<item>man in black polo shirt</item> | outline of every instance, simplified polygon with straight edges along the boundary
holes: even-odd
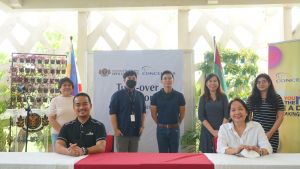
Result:
[[[138,152],[138,144],[140,136],[142,133],[144,128],[145,114],[146,110],[145,101],[144,95],[140,92],[135,89],[136,84],[137,76],[136,72],[132,71],[128,71],[124,73],[123,77],[126,87],[116,92],[112,95],[110,105],[109,104],[112,125],[115,134],[117,151],[120,152]]]
[[[163,84],[163,88],[159,91],[154,94],[151,99],[151,114],[153,119],[157,125],[157,137],[159,152],[162,153],[176,153],[178,152],[180,132],[180,127],[179,129],[180,124],[184,118],[185,114],[185,100],[183,94],[173,89],[174,77],[173,73],[167,69],[166,71],[162,72],[161,77],[161,83]]]
[[[90,117],[90,113],[92,106],[90,98],[87,93],[78,93],[73,99],[73,107],[75,114],[76,112],[77,117],[76,119],[65,124],[61,129],[56,142],[56,152],[62,154],[73,156],[79,156],[88,154],[104,152],[106,144],[105,137],[106,139],[106,133],[104,125],[100,122]]]

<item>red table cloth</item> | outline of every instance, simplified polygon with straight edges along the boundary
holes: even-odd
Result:
[[[75,164],[74,169],[214,169],[214,165],[204,154],[194,153],[99,153],[101,154],[90,155]]]

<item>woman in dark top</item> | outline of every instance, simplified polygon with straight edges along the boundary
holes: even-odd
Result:
[[[214,146],[214,138],[218,136],[218,132],[219,128],[222,124],[227,122],[228,116],[228,100],[226,95],[222,91],[220,85],[220,80],[216,74],[209,74],[206,78],[205,82],[204,93],[200,98],[198,109],[198,116],[202,124],[201,127],[200,144],[200,148],[201,152],[206,153],[215,153]]]
[[[252,94],[249,96],[247,104],[249,111],[253,113],[253,121],[257,121],[262,125],[271,144],[273,149],[273,152],[276,153],[278,148],[279,140],[279,134],[278,129],[283,121],[284,115],[284,104],[280,95],[276,93],[271,79],[269,75],[263,73],[257,76],[255,80],[255,83],[253,87]]]

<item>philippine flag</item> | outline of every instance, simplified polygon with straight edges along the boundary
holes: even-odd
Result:
[[[66,71],[66,76],[70,78],[72,81],[74,85],[73,95],[76,95],[77,93],[82,91],[82,86],[79,75],[77,72],[77,68],[75,59],[75,55],[72,42],[72,37],[70,37],[71,42],[69,55],[68,57]]]

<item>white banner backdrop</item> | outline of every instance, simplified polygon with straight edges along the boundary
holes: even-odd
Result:
[[[183,92],[184,87],[183,86],[184,81],[183,77],[184,71],[184,60],[185,52],[181,50],[158,50],[152,51],[97,51],[90,55],[89,58],[93,57],[92,60],[87,66],[92,69],[93,78],[90,83],[89,92],[92,95],[93,111],[92,117],[104,123],[108,134],[113,134],[113,130],[111,125],[109,111],[109,105],[112,94],[116,91],[124,88],[123,73],[128,70],[135,70],[137,73],[137,83],[136,90],[140,91],[145,95],[146,105],[146,120],[144,133],[142,134],[139,147],[139,152],[158,152],[156,137],[156,126],[151,117],[150,108],[150,99],[153,94],[162,88],[160,81],[160,74],[165,70],[169,70],[173,72],[175,77],[174,89],[178,91]],[[184,123],[181,126],[181,136],[183,133],[183,129]]]

